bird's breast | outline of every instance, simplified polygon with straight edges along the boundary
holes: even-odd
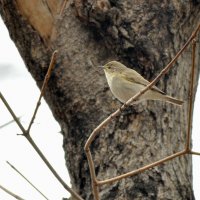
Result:
[[[108,81],[109,86],[114,96],[123,103],[124,103],[137,93],[142,89],[143,89],[143,85],[141,88],[137,83],[133,83],[124,79],[124,78],[117,76],[113,76],[115,77],[110,78]]]
[[[113,76],[107,73],[105,73],[106,78],[109,86],[111,90],[113,80]]]

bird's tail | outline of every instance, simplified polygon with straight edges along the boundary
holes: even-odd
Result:
[[[165,96],[166,101],[167,101],[173,104],[177,105],[182,106],[182,105],[184,102],[184,101],[174,98],[170,96],[165,95],[167,96]]]

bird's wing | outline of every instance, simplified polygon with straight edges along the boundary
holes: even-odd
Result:
[[[127,69],[124,73],[123,71],[122,77],[123,75],[125,79],[125,76],[128,81],[137,83],[142,85],[147,86],[150,82],[143,78],[140,74],[135,71],[134,71],[131,69],[127,68],[128,70]],[[166,94],[164,92],[155,86],[153,86],[152,89],[162,94]]]

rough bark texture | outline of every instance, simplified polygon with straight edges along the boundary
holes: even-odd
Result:
[[[28,69],[40,88],[50,60],[52,50],[59,49],[57,64],[49,83],[46,93],[45,98],[61,127],[64,139],[63,146],[65,153],[66,164],[69,171],[73,188],[85,199],[92,199],[89,171],[83,147],[92,130],[106,117],[112,112],[117,109],[120,103],[114,99],[108,87],[103,72],[96,67],[111,60],[116,59],[139,72],[150,81],[169,62],[191,34],[200,19],[200,4],[196,1],[179,1],[173,0],[169,1],[123,0],[116,1],[110,0],[76,0],[72,3],[69,2],[62,17],[58,15],[62,1],[46,0],[24,1],[20,0],[14,1],[0,0],[0,11],[3,19]],[[127,109],[123,114],[106,127],[92,145],[92,150],[96,172],[100,180],[124,173],[140,167],[183,149],[186,136],[187,122],[187,107],[189,80],[191,61],[190,56],[191,50],[187,50],[170,72],[159,82],[158,86],[172,96],[182,99],[186,102],[182,108],[167,103],[147,101]],[[192,188],[192,163],[191,156],[184,156],[130,178],[121,181],[114,184],[101,187],[101,199],[109,200],[156,199],[194,199]],[[196,59],[199,65],[199,52]],[[196,83],[199,70],[196,73]]]

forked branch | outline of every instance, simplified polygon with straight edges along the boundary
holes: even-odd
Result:
[[[25,129],[19,120],[10,106],[6,100],[1,92],[0,93],[0,97],[8,110],[17,124],[21,130],[22,131],[22,135],[27,139],[34,149],[38,154],[43,161],[47,166],[56,178],[61,184],[75,199],[79,200],[83,200],[77,193],[68,186],[55,170],[38,147],[33,140],[30,135],[30,129],[33,123],[38,110],[41,102],[41,99],[44,94],[45,89],[46,87],[52,71],[55,65],[56,59],[57,51],[54,51],[52,55],[50,64],[42,86],[40,95],[37,103],[32,117],[27,130],[25,130]]]
[[[151,164],[145,166],[141,168],[125,174],[106,180],[102,181],[98,181],[96,176],[94,164],[90,150],[90,146],[99,132],[108,124],[117,116],[128,106],[135,100],[136,100],[142,95],[150,89],[158,82],[160,78],[164,75],[172,68],[174,63],[176,62],[179,57],[189,45],[192,41],[195,41],[196,36],[200,29],[200,25],[199,23],[197,27],[195,30],[187,41],[181,49],[169,63],[157,76],[153,81],[149,83],[146,87],[131,98],[124,104],[107,118],[94,129],[87,141],[84,148],[87,158],[91,177],[92,181],[92,186],[94,198],[95,200],[99,200],[100,199],[98,189],[99,186],[105,184],[111,183],[122,179],[142,172],[148,169],[161,164],[174,158],[183,155],[188,154],[192,154],[199,155],[199,153],[190,151],[190,148],[189,148],[191,133],[190,134],[191,128],[192,109],[193,97],[193,84],[194,78],[195,56],[195,42],[193,42],[192,60],[192,64],[191,83],[189,90],[190,90],[190,99],[188,103],[189,104],[188,119],[188,129],[186,141],[186,146],[184,150],[173,154],[172,155]]]
[[[48,68],[48,70],[45,76],[45,77],[41,90],[40,95],[37,102],[34,112],[29,124],[26,134],[29,134],[30,130],[36,116],[38,110],[41,103],[42,96],[43,96],[48,82],[51,75],[51,73],[55,65],[56,59],[57,51],[54,51],[52,55],[50,64]]]

